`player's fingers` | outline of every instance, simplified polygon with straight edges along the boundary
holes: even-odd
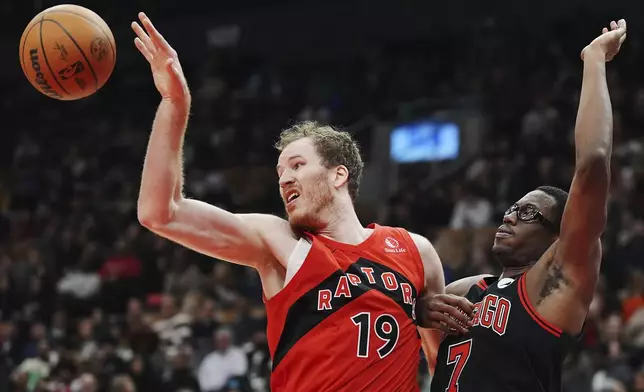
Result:
[[[462,297],[457,299],[458,302],[456,306],[461,310],[465,312],[469,317],[474,317],[474,312],[475,306],[475,305],[465,298]]]
[[[621,28],[625,30],[626,32],[627,28],[627,24],[625,20],[626,19],[620,19],[617,24],[619,28]]]
[[[457,332],[461,334],[465,334],[468,333],[468,329],[462,325],[458,322],[452,319],[451,319],[446,322],[448,328]]]
[[[134,43],[137,48],[146,59],[149,63],[153,60],[153,56],[147,48],[143,43],[139,37],[134,38]]]
[[[140,25],[136,22],[132,22],[131,27],[136,34],[137,36],[145,46],[150,53],[154,53],[155,52],[155,48],[153,43],[150,38]]]
[[[458,321],[453,319],[445,313],[435,311],[431,311],[429,315],[432,321],[441,323],[439,324],[444,324],[444,328],[439,328],[444,332],[451,330],[453,330],[459,333],[464,334],[469,331]]]
[[[608,32],[608,28],[604,27],[602,30],[602,34],[606,34]]]
[[[149,36],[155,46],[163,50],[168,56],[173,57],[177,56],[176,52],[154,26],[149,18],[142,12],[140,12],[139,17]]]
[[[456,322],[465,325],[471,325],[471,319],[468,315],[463,313],[456,307],[445,304],[437,304],[433,310],[439,312],[443,313],[456,320]]]
[[[465,298],[459,296],[451,295],[445,295],[442,298],[444,302],[454,307],[458,308],[464,312],[470,317],[473,317],[474,305],[470,301]]]
[[[626,38],[627,32],[627,24],[625,20],[624,19],[620,19],[617,24],[618,24],[618,29],[621,33],[622,34],[620,38],[620,44],[624,42]]]

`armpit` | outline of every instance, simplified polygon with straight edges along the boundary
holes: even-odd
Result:
[[[559,263],[555,263],[554,260],[550,260],[548,267],[548,274],[539,292],[539,296],[537,301],[537,305],[539,305],[547,298],[564,285],[570,285],[570,281],[565,275],[563,270],[563,266]]]

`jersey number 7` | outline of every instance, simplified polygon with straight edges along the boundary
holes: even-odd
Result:
[[[472,345],[472,339],[471,339],[449,346],[447,362],[447,365],[455,364],[446,392],[459,392],[459,379],[464,368],[470,356]]]

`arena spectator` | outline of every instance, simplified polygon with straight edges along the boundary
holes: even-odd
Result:
[[[201,363],[198,371],[199,383],[202,391],[207,392],[220,392],[235,378],[238,382],[247,375],[248,367],[248,359],[243,349],[233,344],[233,332],[229,329],[220,329],[215,332],[214,341],[214,351],[207,355]]]

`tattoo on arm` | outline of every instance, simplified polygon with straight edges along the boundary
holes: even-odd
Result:
[[[553,265],[549,266],[548,271],[548,275],[539,294],[539,298],[537,302],[537,305],[541,304],[543,300],[550,296],[553,292],[560,288],[562,284],[567,285],[570,283],[563,273],[563,269],[562,265],[551,262]]]

